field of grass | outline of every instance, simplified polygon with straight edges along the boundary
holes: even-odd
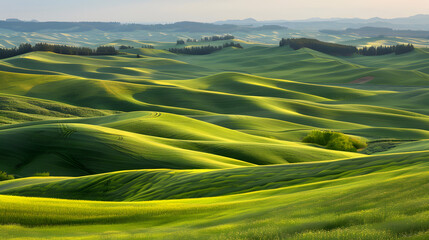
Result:
[[[13,239],[427,239],[429,235],[429,73],[429,52],[422,47],[403,55],[335,57],[308,49],[295,50],[240,40],[245,49],[228,48],[205,56],[176,55],[164,50],[175,43],[123,39],[109,42],[113,45],[136,46],[116,56],[73,56],[42,52],[35,52],[0,60],[0,170],[14,175],[17,179],[0,182],[0,238]],[[329,130],[343,133],[352,139],[368,139],[368,148],[352,152],[333,150],[321,145],[302,142],[303,138],[315,130]],[[157,49],[140,49],[142,44],[153,44]],[[50,176],[34,176],[48,172]]]

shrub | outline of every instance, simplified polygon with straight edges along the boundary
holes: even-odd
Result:
[[[36,173],[32,176],[39,177],[46,177],[50,176],[50,173],[48,172],[38,172],[40,173]]]
[[[0,181],[2,181],[14,179],[14,176],[12,175],[7,174],[6,172],[0,171]]]
[[[340,135],[334,138],[330,141],[328,143],[326,146],[326,148],[334,150],[347,151],[352,152],[356,152],[357,150],[353,145],[353,144],[350,139],[350,138],[344,135]]]
[[[366,148],[368,143],[363,139],[348,136],[342,133],[328,130],[314,130],[309,133],[305,138],[304,136],[303,142],[310,143],[314,143],[322,146],[326,146],[327,149],[346,151],[355,152],[359,149]]]

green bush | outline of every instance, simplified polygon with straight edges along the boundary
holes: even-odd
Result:
[[[48,172],[39,172],[41,173],[36,173],[32,176],[39,177],[46,177],[50,176],[50,173]]]
[[[6,172],[0,171],[0,181],[9,180],[14,179],[14,176],[12,175],[8,175]]]
[[[342,133],[328,130],[314,130],[309,133],[305,138],[304,136],[303,142],[317,144],[322,146],[326,146],[327,149],[346,151],[355,152],[359,149],[366,148],[368,143],[363,139],[348,136]]]
[[[344,135],[341,135],[334,138],[330,141],[328,143],[326,146],[328,149],[345,151],[354,152],[358,151],[357,150],[354,146],[352,142],[348,137]]]

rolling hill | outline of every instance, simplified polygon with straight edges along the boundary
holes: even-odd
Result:
[[[243,43],[244,49],[229,48],[204,56],[178,55],[159,49],[173,45],[168,43],[121,39],[110,45],[136,45],[117,56],[73,56],[42,52],[35,52],[0,60],[0,170],[15,175],[16,179],[0,182],[0,238],[13,239],[322,239],[426,239],[429,233],[428,202],[429,77],[427,62],[429,54],[424,48],[403,55],[335,57],[308,49],[295,50],[265,45]],[[368,148],[355,152],[335,151],[319,145],[303,143],[302,138],[315,129],[328,129],[368,140]],[[141,44],[155,44],[158,49],[137,49]],[[50,176],[36,176],[47,172]]]

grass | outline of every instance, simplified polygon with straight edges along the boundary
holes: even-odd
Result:
[[[323,187],[309,188],[306,184],[263,191],[254,191],[250,193],[210,198],[171,200],[129,203],[119,202],[98,202],[2,196],[0,207],[3,214],[1,230],[4,236],[37,239],[48,237],[55,239],[77,238],[86,239],[146,239],[179,238],[198,239],[202,237],[212,239],[282,239],[286,238],[297,239],[313,239],[317,238],[336,239],[422,239],[427,235],[428,221],[427,190],[427,162],[419,165],[357,177],[351,177],[341,183],[334,181],[323,181]]]
[[[219,170],[141,170],[125,171],[57,180],[29,185],[17,186],[14,181],[9,181],[10,187],[4,183],[0,194],[6,194],[26,196],[94,200],[125,201],[135,201],[192,198],[220,196],[302,185],[306,190],[321,187],[326,181],[339,184],[352,178],[358,176],[396,170],[403,169],[427,163],[429,152],[422,152],[406,153],[365,157],[353,158],[347,160],[297,164],[247,167]],[[19,184],[22,180],[15,180]]]
[[[409,54],[372,57],[357,56],[338,58],[307,49],[295,50],[241,41],[244,49],[227,49],[205,56],[187,56],[172,54],[162,50],[174,42],[116,40],[110,45],[132,45],[153,44],[156,49],[131,49],[119,56],[71,56],[35,52],[0,61],[0,169],[18,178],[0,182],[0,230],[2,238],[11,239],[379,239],[426,239],[428,235],[428,150],[429,129],[427,51],[421,48]],[[364,148],[352,138],[368,139],[369,145],[365,151],[351,152],[333,150],[332,141],[323,142],[327,147],[301,141],[314,129],[331,129],[342,143],[347,141],[351,150]],[[360,84],[357,80],[364,77],[372,80]],[[50,176],[33,176],[48,171]],[[68,38],[79,38],[72,32]]]

